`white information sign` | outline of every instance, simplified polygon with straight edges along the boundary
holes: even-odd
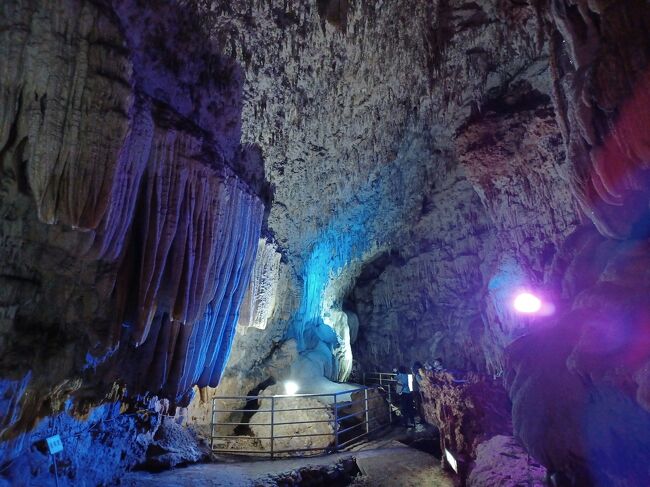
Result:
[[[63,445],[61,440],[60,435],[55,435],[46,439],[46,440],[50,454],[55,454],[62,451],[63,449]]]

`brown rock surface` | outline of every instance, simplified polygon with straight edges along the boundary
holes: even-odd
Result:
[[[440,429],[441,451],[449,450],[462,466],[463,472],[462,476],[466,478],[472,462],[476,459],[478,445],[496,435],[509,435],[512,430],[510,411],[511,406],[505,390],[500,382],[479,374],[471,373],[461,376],[457,373],[447,372],[428,372],[422,385],[423,399],[423,410],[427,421]]]
[[[467,480],[468,487],[481,487],[485,486],[514,487],[525,485],[531,487],[542,487],[546,485],[546,469],[534,461],[518,443],[515,438],[502,435],[497,435],[477,446],[476,462]]]
[[[274,451],[278,452],[279,456],[289,456],[294,455],[305,456],[322,454],[330,445],[334,445],[334,424],[335,418],[332,404],[322,398],[293,396],[281,396],[273,398],[264,397],[259,400],[259,410],[250,419],[251,429],[262,445],[263,450],[270,451],[271,445],[271,422],[273,422]],[[283,386],[272,386],[263,391],[262,396],[271,396],[284,393]],[[272,416],[272,400],[274,412]]]

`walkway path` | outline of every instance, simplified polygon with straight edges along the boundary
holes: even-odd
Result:
[[[270,486],[277,485],[269,478],[308,466],[332,466],[344,458],[354,457],[363,476],[358,483],[353,485],[379,487],[453,487],[454,483],[450,476],[441,469],[439,462],[434,456],[405,445],[395,440],[403,433],[398,430],[390,434],[388,438],[360,445],[352,451],[325,456],[308,458],[295,458],[283,460],[243,460],[222,459],[217,463],[201,464],[159,473],[133,472],[122,478],[122,485],[130,487],[182,487],[186,486],[205,487],[237,487]]]

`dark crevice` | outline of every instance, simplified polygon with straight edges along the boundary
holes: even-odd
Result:
[[[249,399],[242,409],[246,409],[240,421],[241,423],[249,423],[251,418],[259,408],[259,401],[256,399]],[[252,389],[245,395],[249,396],[258,396],[261,391],[276,383],[276,382],[273,378],[269,378],[262,382]],[[240,435],[253,436],[253,433],[250,427],[246,424],[242,424],[237,426],[234,430],[234,435]]]
[[[318,12],[322,22],[322,27],[324,30],[324,21],[326,21],[340,30],[344,32],[347,27],[347,18],[349,6],[349,0],[317,0],[317,6]]]

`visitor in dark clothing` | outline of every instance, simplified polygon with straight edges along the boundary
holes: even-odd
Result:
[[[415,426],[415,413],[413,405],[412,385],[408,383],[413,380],[411,375],[411,381],[409,381],[409,373],[407,368],[403,365],[399,367],[396,379],[396,391],[400,399],[400,408],[403,420],[405,426]]]
[[[421,422],[424,422],[424,417],[422,407],[422,395],[421,386],[424,380],[423,370],[423,366],[421,362],[417,361],[413,365],[412,369],[413,377],[413,397],[415,405],[415,410],[420,419]]]

